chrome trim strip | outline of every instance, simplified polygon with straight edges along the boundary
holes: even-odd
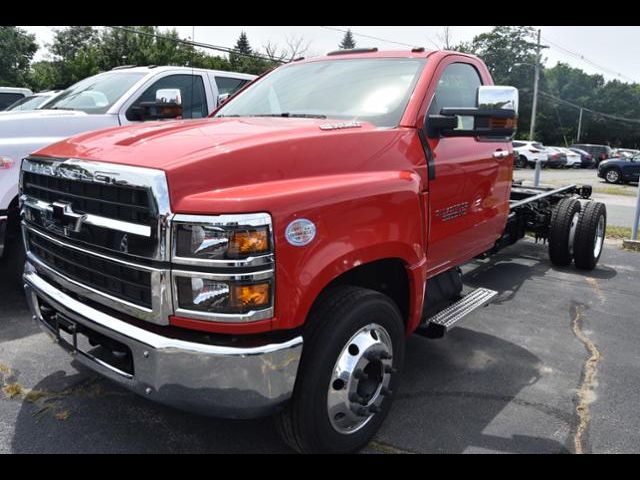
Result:
[[[176,237],[176,227],[180,224],[196,225],[200,224],[226,227],[236,225],[255,226],[253,227],[265,226],[269,226],[269,240],[272,250],[274,245],[272,218],[269,213],[264,212],[262,213],[236,214],[226,214],[214,216],[202,215],[175,214],[171,220],[172,226],[172,242]],[[171,251],[171,261],[176,264],[188,265],[192,266],[242,268],[268,265],[274,263],[274,256],[273,251],[267,254],[250,257],[235,260],[229,259],[202,259],[178,256],[176,251],[177,247],[174,241]]]
[[[90,214],[85,214],[82,219],[81,224],[85,223],[91,225],[146,237],[151,237],[151,227],[149,226],[131,223]],[[53,213],[53,205],[48,204],[40,200],[32,198],[26,195],[22,195],[23,207],[32,208],[44,212]]]
[[[213,273],[192,271],[178,270],[173,269],[172,272],[172,277],[179,277],[200,278],[212,280],[240,282],[243,281],[256,281],[269,279],[273,278],[274,270],[268,270],[256,272],[234,274],[232,273]]]
[[[270,265],[274,263],[274,256],[272,253],[265,255],[253,257],[248,257],[244,259],[236,260],[197,259],[186,257],[175,256],[175,252],[171,262],[176,265],[197,266],[215,268],[215,267],[222,268],[244,268]]]
[[[233,324],[242,323],[248,323],[273,318],[274,314],[273,306],[268,308],[263,310],[250,311],[244,314],[233,314],[211,313],[202,312],[179,308],[175,309],[175,315],[183,318],[225,323]]]
[[[200,215],[178,214],[174,215],[174,222],[192,224],[202,224],[218,226],[240,225],[257,226],[271,226],[271,216],[267,213],[250,213],[246,214],[227,214],[211,216],[212,215]]]
[[[158,272],[163,270],[147,266],[130,262],[120,259],[102,254],[95,251],[91,251],[62,241],[40,231],[23,221],[22,224],[29,234],[35,234],[48,240],[60,246],[78,251],[85,254],[93,256],[139,270],[151,272]]]

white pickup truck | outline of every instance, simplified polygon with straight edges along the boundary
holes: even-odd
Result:
[[[2,257],[7,236],[18,232],[18,182],[21,159],[45,146],[76,134],[93,130],[124,125],[147,120],[157,120],[159,115],[149,114],[155,110],[147,108],[155,102],[159,91],[179,91],[182,119],[193,119],[206,117],[218,106],[219,102],[251,81],[256,76],[231,72],[197,69],[185,67],[150,67],[121,67],[83,80],[70,87],[38,110],[23,112],[0,112],[0,257]]]

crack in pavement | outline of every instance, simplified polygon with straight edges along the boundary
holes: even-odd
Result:
[[[393,445],[378,441],[372,441],[366,446],[377,453],[392,454],[417,454],[415,452],[398,447]]]
[[[585,362],[582,372],[582,379],[577,393],[578,399],[576,410],[579,421],[574,436],[574,450],[576,454],[582,454],[586,452],[585,441],[585,437],[588,431],[590,420],[590,416],[589,405],[595,400],[596,377],[598,362],[603,358],[596,345],[583,331],[583,321],[585,306],[581,304],[573,304],[571,307],[571,325],[574,334],[585,347],[589,354],[589,358]]]

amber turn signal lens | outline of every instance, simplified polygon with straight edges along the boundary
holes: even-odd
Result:
[[[232,303],[235,303],[239,307],[260,307],[268,305],[270,302],[270,286],[267,282],[263,284],[233,286],[233,290]]]
[[[254,230],[234,231],[228,250],[229,254],[234,255],[242,255],[264,253],[268,251],[269,247],[268,234],[268,230],[266,229]]]

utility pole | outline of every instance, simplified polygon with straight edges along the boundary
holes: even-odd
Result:
[[[583,115],[583,108],[580,108],[579,119],[578,128],[576,144],[580,142],[581,134],[582,123]]]
[[[533,101],[531,118],[530,127],[529,140],[534,142],[535,130],[535,126],[537,109],[538,95],[539,79],[541,56],[541,31],[539,28],[537,35],[537,42],[536,57],[534,78],[534,82]]]

